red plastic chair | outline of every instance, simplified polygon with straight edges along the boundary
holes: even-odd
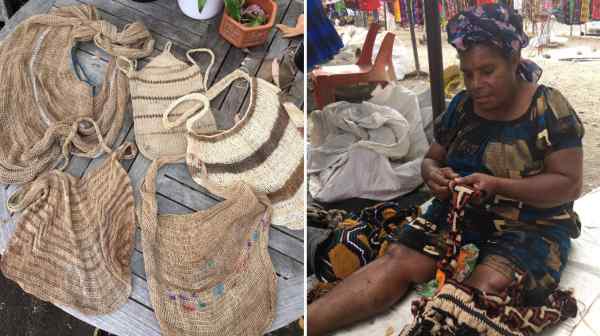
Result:
[[[365,43],[363,46],[360,57],[357,63],[353,65],[348,65],[326,66],[316,69],[311,72],[311,77],[314,83],[314,89],[315,101],[318,109],[322,109],[326,105],[335,101],[335,88],[339,86],[374,82],[385,86],[388,82],[396,80],[395,72],[392,61],[392,54],[395,35],[391,33],[386,33],[374,63],[371,62],[374,44],[379,27],[378,23],[372,23],[369,29]]]

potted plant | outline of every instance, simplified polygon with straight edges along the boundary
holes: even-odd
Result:
[[[220,12],[223,7],[223,0],[178,0],[178,4],[183,13],[187,16],[196,19],[200,20],[204,20],[209,19],[215,16]]]
[[[238,48],[245,48],[262,44],[267,40],[269,31],[274,25],[277,12],[277,4],[271,0],[224,0],[225,6],[225,10],[220,24],[219,31],[220,35],[229,42]]]

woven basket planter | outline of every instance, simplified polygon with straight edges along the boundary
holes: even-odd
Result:
[[[219,28],[219,32],[222,37],[237,48],[245,48],[260,45],[264,43],[267,40],[270,30],[274,25],[277,13],[277,4],[270,0],[248,0],[245,5],[257,4],[266,12],[269,18],[268,22],[264,25],[253,27],[247,27],[230,17],[225,9]]]

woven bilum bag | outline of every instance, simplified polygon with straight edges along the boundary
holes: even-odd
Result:
[[[228,186],[240,180],[249,184],[259,192],[266,193],[273,205],[273,213],[272,224],[283,226],[293,229],[302,229],[304,225],[304,143],[300,133],[279,99],[280,89],[259,78],[255,78],[240,70],[236,70],[211,87],[205,94],[193,93],[180,98],[171,104],[164,113],[164,120],[182,104],[190,101],[201,103],[200,111],[186,121],[186,127],[188,132],[186,162],[195,181],[202,185],[213,186],[208,190],[219,195],[219,188]],[[206,125],[207,115],[214,113],[210,108],[210,101],[219,95],[232,83],[239,79],[244,79],[250,84],[249,102],[247,112],[231,128],[214,132],[207,131]]]
[[[88,117],[96,121],[106,142],[112,144],[121,129],[128,102],[128,91],[127,78],[116,67],[115,56],[124,56],[131,59],[146,57],[152,52],[154,41],[142,23],[138,22],[128,25],[119,33],[114,25],[100,19],[94,5],[80,5],[53,9],[47,14],[33,16],[19,25],[0,45],[0,183],[24,183],[32,180],[39,174],[54,167],[61,158],[61,144],[69,133],[72,122],[81,117]],[[91,41],[111,56],[101,86],[97,88],[89,85],[83,69],[73,57],[77,42]],[[99,154],[97,138],[91,125],[82,125],[71,141],[70,154],[95,157]]]
[[[156,195],[156,176],[161,164],[176,161],[170,158],[164,158],[153,162],[141,187],[142,198],[141,223],[145,267],[151,299],[163,336],[180,335],[218,335],[241,336],[262,335],[274,318],[277,292],[276,278],[268,251],[269,229],[271,210],[269,201],[264,195],[258,194],[246,183],[238,182],[220,194],[225,200],[205,210],[187,214],[158,214]]]
[[[191,65],[177,59],[171,51],[172,42],[168,41],[162,53],[150,60],[148,64],[141,70],[137,70],[137,61],[119,57],[119,66],[129,79],[133,111],[134,127],[136,142],[141,153],[148,158],[153,160],[162,157],[184,156],[187,146],[185,125],[180,124],[168,128],[163,125],[162,115],[165,109],[175,100],[189,93],[204,92],[207,88],[209,73],[214,61],[214,55],[211,50],[202,48],[189,50],[186,55]],[[203,76],[201,68],[191,55],[199,52],[207,53],[211,59]],[[186,120],[193,112],[197,103],[189,102],[178,107],[182,110],[190,110],[187,116],[177,110],[172,115]],[[216,131],[216,123],[212,115],[208,113],[206,123],[209,131]]]
[[[72,176],[58,169],[44,173],[32,182],[26,184],[9,199],[7,204],[10,211],[21,212],[15,231],[1,260],[0,268],[6,277],[15,281],[27,292],[45,301],[77,309],[85,314],[105,314],[114,311],[127,301],[131,290],[131,280],[130,261],[134,246],[135,216],[133,190],[127,173],[118,160],[134,158],[136,151],[135,146],[127,143],[113,151],[104,143],[98,126],[89,117],[74,122],[65,145],[69,145],[81,122],[89,122],[98,135],[99,143],[108,155],[99,167],[80,178]]]

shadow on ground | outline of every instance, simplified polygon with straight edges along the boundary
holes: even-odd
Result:
[[[15,283],[0,274],[0,336],[92,336],[94,331],[93,327],[65,313],[54,305],[41,301],[26,293]]]

